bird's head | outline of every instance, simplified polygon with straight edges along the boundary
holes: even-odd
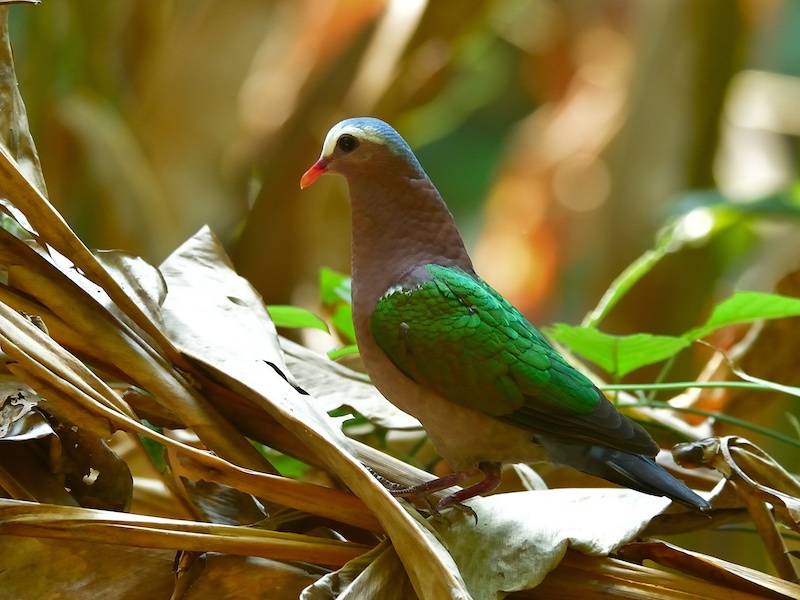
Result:
[[[328,172],[341,174],[347,177],[355,173],[367,174],[386,168],[394,170],[408,171],[409,176],[415,178],[426,177],[415,156],[406,142],[390,125],[378,119],[369,117],[358,117],[344,120],[335,125],[328,133],[324,141],[320,158],[303,175],[300,182],[301,189],[310,186],[319,176]]]

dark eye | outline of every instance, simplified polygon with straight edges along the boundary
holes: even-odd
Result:
[[[353,136],[348,134],[344,134],[338,139],[337,144],[338,148],[342,151],[347,153],[355,149],[358,145],[358,140]]]

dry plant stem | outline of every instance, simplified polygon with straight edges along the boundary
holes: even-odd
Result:
[[[190,458],[208,469],[209,476],[222,484],[225,477],[230,477],[231,482],[235,481],[235,487],[241,490],[247,489],[251,493],[266,500],[301,510],[372,531],[382,531],[381,527],[373,515],[358,498],[349,493],[297,481],[279,476],[246,469],[157,433],[132,420],[109,411],[106,416],[122,429],[139,433]],[[326,498],[326,503],[314,499],[319,496]]]
[[[176,557],[174,567],[175,585],[170,600],[180,600],[188,591],[191,586],[202,574],[205,566],[201,553],[181,551]]]
[[[33,363],[41,365],[58,378],[72,380],[78,377],[86,384],[87,391],[96,401],[106,404],[110,408],[124,413],[130,417],[135,417],[131,409],[98,378],[83,378],[79,376],[84,373],[92,373],[83,364],[67,352],[51,338],[29,322],[15,310],[0,302],[0,332],[3,348],[10,358],[32,369]]]
[[[789,497],[784,491],[774,489],[753,479],[742,465],[753,471],[756,476],[796,494],[800,488],[796,481],[758,448],[746,440],[729,436],[719,440],[719,451],[724,462],[723,466],[729,470],[728,477],[748,511],[764,543],[768,554],[779,575],[788,581],[797,582],[800,578],[778,529],[772,512],[767,505],[765,500],[775,502],[774,497]]]
[[[76,380],[62,379],[55,375],[43,365],[34,361],[22,363],[12,363],[8,365],[9,370],[42,394],[47,394],[49,398],[48,411],[61,421],[71,423],[88,431],[98,438],[108,438],[114,430],[108,421],[91,408],[99,402],[91,392],[83,386],[79,387],[71,382]],[[15,350],[0,333],[0,344],[8,354],[15,355]],[[117,409],[105,407],[112,412]]]
[[[227,463],[224,469],[211,468],[207,465],[201,465],[190,458],[186,457],[179,460],[183,469],[201,479],[230,486],[240,491],[280,504],[337,521],[357,526],[372,532],[383,533],[383,528],[374,516],[359,498],[351,493],[277,476],[254,472]]]
[[[197,373],[196,381],[205,394],[224,416],[244,435],[282,453],[289,455],[305,463],[323,469],[323,463],[315,453],[295,435],[276,421],[274,417],[246,398],[215,381],[204,373]]]
[[[736,488],[750,515],[753,523],[759,533],[768,554],[779,576],[790,582],[797,583],[800,579],[792,561],[792,558],[779,531],[771,510],[768,505],[753,494],[737,485]]]
[[[213,551],[241,555],[260,556],[277,560],[295,560],[335,566],[340,566],[367,551],[368,547],[359,544],[329,540],[296,534],[225,525],[144,516],[91,509],[66,507],[0,499],[0,534],[91,542],[127,546],[208,552]]]
[[[219,384],[202,374],[198,380],[209,396],[229,420],[246,436],[282,453],[293,457],[309,465],[322,469],[326,469],[325,463],[307,445],[270,415],[241,395]],[[350,444],[358,458],[378,474],[395,483],[407,487],[435,479],[435,476],[355,439],[349,439]],[[441,496],[444,492],[435,492],[434,496]]]
[[[124,378],[124,374],[108,362],[108,356],[100,352],[95,345],[90,343],[51,311],[47,308],[8,286],[0,284],[0,302],[1,302],[22,313],[33,314],[41,317],[46,324],[51,337],[72,353],[86,359],[86,362],[113,374],[118,377]]]
[[[797,529],[796,519],[790,514],[786,514],[789,506],[796,504],[799,485],[791,476],[759,448],[745,439],[734,436],[727,436],[722,438],[705,440],[696,445],[700,463],[711,465],[724,474],[745,506],[764,543],[767,552],[777,571],[784,580],[798,582],[798,573],[781,536],[772,510],[767,503],[773,504],[778,515],[788,519],[787,524]]]
[[[282,453],[298,459],[305,463],[320,469],[327,470],[325,463],[296,436],[277,422],[271,415],[261,412],[246,399],[211,380],[202,378],[203,389],[212,389],[217,403],[229,419],[246,435]],[[364,443],[351,439],[350,443],[356,455],[371,471],[387,480],[404,487],[411,487],[437,478],[432,475]],[[430,496],[440,498],[447,494],[447,490],[432,492]],[[361,525],[367,530],[377,531],[366,525]],[[460,489],[454,486],[453,491]],[[225,481],[217,480],[220,484]]]

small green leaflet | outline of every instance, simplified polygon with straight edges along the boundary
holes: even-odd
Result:
[[[765,319],[774,319],[800,315],[800,299],[781,295],[747,291],[736,293],[716,306],[708,320],[702,325],[692,329],[680,336],[666,336],[641,333],[621,336],[606,334],[593,327],[575,327],[563,324],[557,324],[547,330],[548,335],[598,365],[616,378],[620,378],[641,367],[669,359],[695,341],[706,336],[723,327]]]
[[[337,360],[343,357],[348,356],[360,354],[357,345],[353,344],[334,349],[327,352],[328,357],[332,360]]]
[[[776,294],[747,291],[735,292],[731,297],[723,301],[716,306],[706,323],[685,333],[682,337],[692,340],[703,338],[717,329],[727,326],[749,322],[762,319],[772,319],[796,316],[800,316],[800,298],[789,297]]]
[[[564,344],[613,375],[620,378],[642,366],[668,359],[690,345],[690,341],[682,338],[641,333],[621,336],[607,334],[591,327],[575,327],[559,323],[547,329],[547,335]]]
[[[166,467],[166,462],[164,457],[165,449],[161,444],[141,434],[137,434],[145,450],[158,471],[163,473]],[[158,433],[163,433],[163,427],[159,427],[154,425],[145,419],[142,419],[142,424],[149,429]]]
[[[282,305],[271,305],[266,307],[269,314],[272,320],[277,327],[295,328],[316,328],[329,333],[328,325],[319,317],[310,311],[298,307]]]
[[[269,447],[257,442],[251,441],[252,445],[275,467],[282,476],[294,479],[300,479],[310,470],[308,465],[290,456],[281,453]]]

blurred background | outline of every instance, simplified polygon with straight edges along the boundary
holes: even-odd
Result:
[[[53,202],[90,246],[123,248],[157,263],[203,224],[209,224],[225,242],[241,273],[254,283],[269,303],[308,302],[320,265],[348,270],[349,216],[343,182],[328,178],[301,194],[298,178],[315,159],[328,128],[342,117],[369,114],[388,120],[406,137],[453,210],[473,250],[480,272],[537,322],[579,321],[623,268],[653,244],[657,230],[676,218],[684,219],[675,251],[605,324],[610,331],[681,332],[707,313],[709,300],[739,285],[768,289],[795,264],[799,242],[787,215],[794,216],[797,134],[800,129],[800,5],[786,1],[496,0],[470,3],[470,10],[456,11],[451,3],[412,0],[172,0],[45,0],[39,7],[15,6],[11,26],[19,79]],[[761,258],[776,242],[781,251]]]
[[[800,89],[800,3],[789,0],[489,0],[466,3],[400,0],[44,0],[40,6],[13,6],[9,20],[18,78],[52,201],[89,247],[124,249],[157,264],[205,223],[223,240],[239,272],[254,284],[268,304],[298,304],[318,311],[320,267],[349,270],[349,209],[344,181],[330,176],[301,193],[299,176],[315,161],[328,128],[344,117],[372,114],[389,122],[406,138],[459,221],[480,273],[537,324],[580,323],[623,269],[662,238],[671,250],[600,324],[607,333],[681,333],[704,320],[714,303],[739,288],[800,295],[800,189],[797,184]],[[800,385],[796,361],[800,327],[797,320],[785,320],[762,331],[760,341],[741,361],[749,373],[791,385]],[[798,436],[786,398],[708,392],[707,406]],[[676,378],[695,379],[713,354],[702,348],[685,353],[672,372]],[[799,469],[798,457],[774,440],[747,434],[790,468]],[[743,332],[736,330],[714,341],[733,352]],[[658,371],[643,369],[627,378],[632,381],[652,381]]]
[[[19,78],[52,200],[90,247],[123,248],[157,263],[206,222],[224,240],[240,272],[253,282],[269,303],[310,302],[320,265],[348,271],[349,218],[344,183],[330,178],[301,194],[298,178],[315,159],[328,128],[343,117],[372,114],[390,122],[406,137],[453,210],[474,253],[479,271],[536,322],[579,321],[623,268],[653,244],[659,228],[682,218],[673,252],[604,324],[610,332],[681,332],[707,313],[710,301],[738,286],[768,289],[795,264],[799,243],[795,234],[797,137],[800,126],[800,5],[787,1],[493,0],[473,3],[460,12],[450,3],[415,0],[170,0],[45,0],[39,7],[14,6],[10,24]]]

